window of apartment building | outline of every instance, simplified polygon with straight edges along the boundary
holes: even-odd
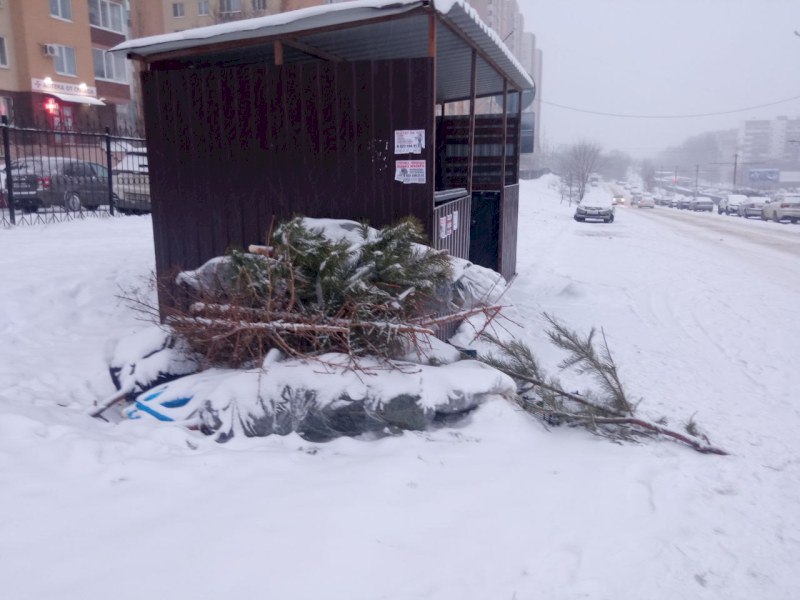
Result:
[[[76,57],[76,48],[58,45],[54,45],[57,50],[55,58],[55,67],[56,73],[64,75],[77,76]]]
[[[6,116],[10,121],[12,114],[13,101],[11,97],[4,96],[0,96],[0,116]]]
[[[123,33],[124,16],[124,10],[122,4],[108,0],[89,0],[89,10],[90,24],[94,26],[114,31],[119,33]]]
[[[172,11],[173,17],[185,17],[185,7],[183,2],[176,2],[172,4]]]
[[[220,12],[225,13],[234,13],[241,12],[241,0],[220,0]]]
[[[8,60],[6,46],[5,38],[0,36],[0,67],[8,67]]]
[[[210,14],[209,0],[198,0],[198,16],[206,16]]]
[[[71,5],[71,0],[49,0],[50,6],[50,15],[67,20],[71,20],[72,16]]]
[[[127,63],[124,56],[110,53],[102,49],[93,48],[94,75],[98,79],[106,80],[121,83],[128,83]]]
[[[267,0],[252,0],[252,6],[253,10],[258,11],[263,11],[267,9]]]

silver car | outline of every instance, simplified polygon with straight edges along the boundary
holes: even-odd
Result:
[[[751,196],[744,200],[739,204],[738,215],[746,218],[753,217],[761,217],[763,206],[769,202],[769,198],[762,196]]]
[[[652,194],[646,193],[642,195],[642,196],[637,204],[639,208],[655,208],[655,202]]]
[[[790,195],[766,204],[762,207],[761,216],[762,220],[771,220],[778,222],[786,220],[796,223],[800,220],[800,195]]]
[[[719,214],[724,214],[729,215],[734,214],[738,214],[739,207],[742,201],[747,200],[747,196],[740,194],[728,194],[730,195],[723,196],[719,202],[718,209]]]
[[[615,209],[610,199],[603,198],[596,195],[585,197],[579,204],[576,209],[574,216],[574,221],[583,222],[590,220],[600,220],[607,223],[613,222],[615,215]]]
[[[703,211],[712,212],[715,205],[712,199],[708,197],[704,196],[697,196],[691,200],[689,207],[690,210],[697,211]]]

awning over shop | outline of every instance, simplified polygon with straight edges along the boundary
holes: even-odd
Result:
[[[105,106],[105,103],[101,100],[94,97],[57,92],[47,91],[45,94],[55,97],[65,102],[77,103],[91,105]]]

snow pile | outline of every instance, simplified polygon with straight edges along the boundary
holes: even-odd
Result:
[[[236,435],[252,437],[297,433],[306,440],[317,442],[327,441],[340,436],[357,436],[367,433],[388,434],[402,430],[425,430],[452,417],[465,415],[493,395],[512,395],[517,388],[511,379],[488,366],[475,361],[462,361],[437,367],[364,360],[355,371],[352,359],[345,355],[329,354],[312,361],[293,360],[275,363],[264,369],[248,370],[209,370],[156,387],[138,396],[133,405],[125,410],[127,417],[135,419],[148,414],[164,421],[183,421],[224,443]]]
[[[563,426],[547,430],[503,399],[485,401],[461,426],[411,432],[368,442],[346,437],[318,445],[293,434],[263,438],[237,437],[225,444],[184,427],[141,420],[111,425],[86,416],[94,402],[114,392],[103,353],[106,339],[144,330],[139,314],[117,298],[123,291],[146,287],[153,268],[152,223],[148,217],[97,219],[0,231],[0,541],[0,571],[4,597],[20,600],[132,600],[167,598],[274,598],[343,600],[605,599],[796,600],[800,586],[800,455],[799,370],[792,366],[800,338],[800,320],[791,318],[800,302],[800,227],[660,208],[647,212],[619,206],[614,224],[575,224],[572,207],[544,179],[521,183],[518,276],[506,294],[509,316],[523,327],[512,329],[541,354],[548,367],[562,357],[546,354],[542,310],[582,331],[602,326],[623,378],[643,410],[666,415],[674,426],[691,413],[732,456],[709,457],[670,443],[615,444]]]
[[[150,327],[115,341],[108,357],[109,373],[116,388],[130,395],[142,392],[160,384],[188,374],[194,373],[200,369],[200,365],[182,341],[162,327]]]

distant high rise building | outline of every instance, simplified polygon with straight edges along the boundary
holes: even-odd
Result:
[[[533,103],[524,110],[529,116],[523,117],[524,121],[532,121],[534,141],[534,152],[538,152],[540,148],[540,125],[541,103],[542,68],[543,55],[541,50],[537,48],[535,34],[525,31],[525,21],[523,16],[520,12],[517,0],[468,0],[469,4],[474,8],[482,20],[495,31],[520,62],[525,69],[534,79],[536,86],[536,97]],[[521,168],[523,172],[530,170],[533,166],[525,164],[531,161],[524,158]]]
[[[741,122],[738,131],[738,146],[744,163],[763,164],[800,163],[800,118],[791,119],[786,116],[782,116],[772,120],[749,120]]]

